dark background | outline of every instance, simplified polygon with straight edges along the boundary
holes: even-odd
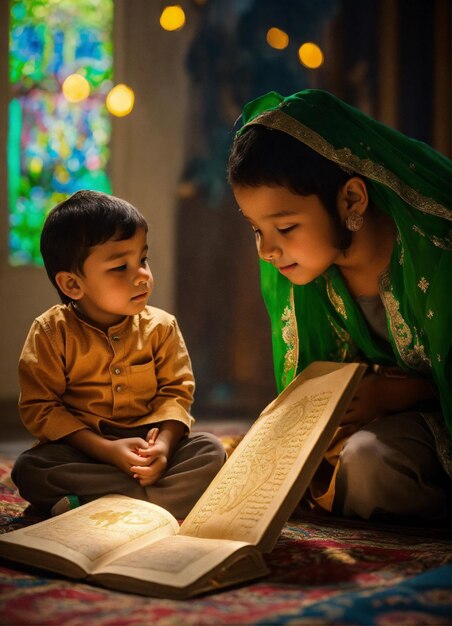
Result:
[[[188,147],[177,213],[177,262],[176,293],[177,315],[192,356],[197,382],[195,414],[232,415],[257,414],[276,393],[273,378],[269,324],[260,293],[257,258],[252,233],[240,216],[226,181],[226,163],[236,121],[244,103],[272,89],[286,95],[310,87],[327,89],[351,104],[409,135],[431,144],[450,157],[450,3],[446,0],[341,0],[260,0],[231,2],[218,0],[199,6],[199,25],[188,52],[186,62],[192,88],[192,125],[189,132]],[[298,46],[312,40],[322,48],[326,60],[318,70],[305,69],[297,59]],[[265,34],[272,25],[288,32],[291,45],[284,51],[275,50],[266,45]]]

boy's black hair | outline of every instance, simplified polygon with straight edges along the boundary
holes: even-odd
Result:
[[[138,228],[144,228],[147,233],[148,227],[145,219],[134,206],[124,200],[107,194],[89,190],[80,190],[51,210],[45,221],[41,235],[40,244],[41,253],[48,276],[58,293],[62,302],[66,304],[71,301],[59,288],[55,279],[57,273],[61,271],[74,272],[83,275],[83,265],[90,252],[90,248],[114,238],[117,241],[132,238]]]
[[[271,186],[284,186],[294,193],[303,196],[314,194],[318,196],[333,220],[337,228],[339,250],[346,250],[351,242],[351,233],[341,222],[337,209],[337,196],[340,189],[353,174],[345,171],[336,164],[322,156],[297,139],[282,131],[267,128],[261,125],[252,125],[234,140],[228,163],[228,179],[232,186],[242,186],[257,187],[262,185]]]

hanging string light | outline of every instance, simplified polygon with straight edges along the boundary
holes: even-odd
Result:
[[[185,13],[183,9],[180,5],[167,5],[163,10],[160,17],[160,24],[163,29],[167,31],[173,31],[180,30],[184,25],[186,20]]]
[[[62,85],[62,91],[64,96],[69,102],[76,103],[87,99],[90,93],[90,85],[86,78],[80,74],[75,73],[68,76],[64,81]]]
[[[316,69],[322,65],[324,60],[324,56],[322,51],[318,45],[312,42],[308,42],[301,45],[298,51],[299,58],[302,64],[306,67],[312,69]]]
[[[123,117],[129,114],[132,110],[134,105],[135,95],[133,90],[125,84],[121,83],[113,87],[108,94],[106,100],[106,107],[111,114],[119,117]]]
[[[289,41],[289,37],[286,32],[276,27],[272,27],[267,31],[266,38],[267,43],[273,48],[278,50],[282,50],[288,47]]]

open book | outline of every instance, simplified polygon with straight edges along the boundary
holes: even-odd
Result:
[[[355,391],[365,369],[363,365],[316,362],[304,370],[261,414],[199,500],[181,526],[167,511],[150,503],[118,495],[105,496],[59,516],[0,536],[0,557],[48,570],[76,579],[83,579],[109,588],[152,596],[182,599],[208,591],[254,579],[269,573],[262,553],[271,550],[287,520],[304,494]]]

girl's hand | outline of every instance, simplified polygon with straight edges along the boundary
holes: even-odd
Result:
[[[418,403],[434,397],[434,390],[432,385],[427,379],[414,377],[396,378],[388,378],[383,375],[367,374],[362,380],[354,398],[342,419],[341,424],[359,423],[364,424],[369,422],[378,417],[408,410]]]

